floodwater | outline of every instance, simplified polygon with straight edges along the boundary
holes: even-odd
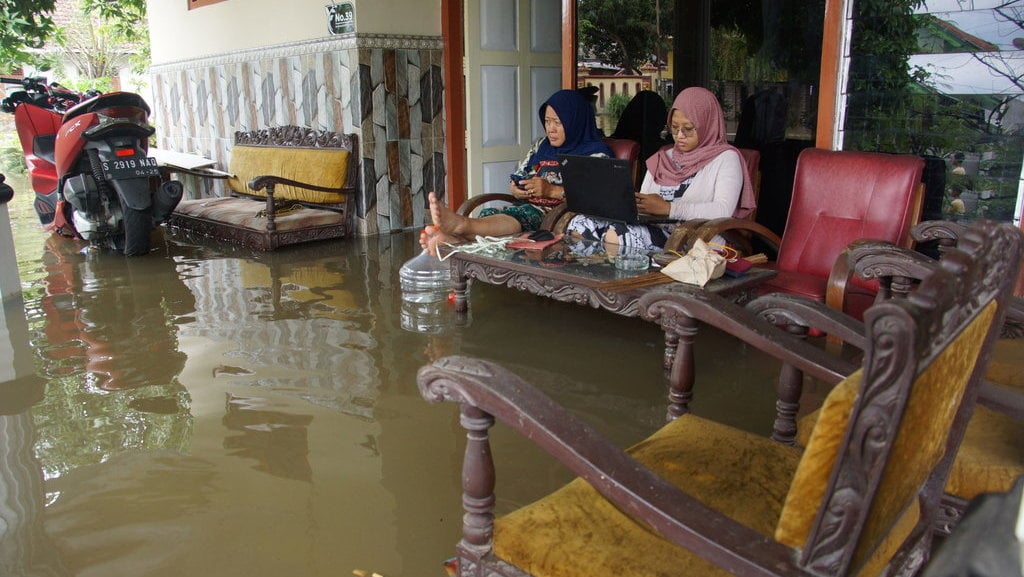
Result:
[[[638,441],[661,424],[666,409],[662,334],[653,324],[478,283],[471,290],[471,316],[461,319],[442,308],[443,331],[431,335],[406,330],[397,274],[400,265],[418,252],[413,232],[306,245],[264,254],[159,232],[151,255],[129,259],[41,233],[21,188],[11,208],[24,299],[4,306],[15,378],[0,385],[0,573],[4,576],[99,576],[337,577],[363,570],[389,577],[443,577],[442,562],[452,555],[461,530],[460,473],[464,436],[454,404],[430,405],[417,393],[415,370],[439,356],[456,353],[492,358],[521,374],[622,445]],[[764,434],[770,429],[774,397],[769,384],[773,364],[724,336],[707,330],[700,335],[695,412]],[[498,468],[498,510],[502,513],[555,489],[571,477],[561,466],[499,424],[492,436]]]

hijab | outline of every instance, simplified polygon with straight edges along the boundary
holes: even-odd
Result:
[[[656,183],[662,185],[672,185],[681,183],[693,176],[726,150],[733,150],[739,155],[744,168],[743,173],[743,183],[739,204],[734,213],[735,218],[744,218],[756,208],[752,186],[746,164],[738,150],[727,142],[724,115],[716,96],[707,89],[699,87],[689,87],[680,92],[675,99],[667,117],[666,124],[670,126],[673,111],[678,110],[690,119],[697,129],[698,146],[690,152],[681,153],[671,144],[664,147],[647,160],[647,166]]]
[[[535,167],[542,161],[557,161],[558,154],[591,155],[601,153],[612,157],[612,152],[602,140],[602,134],[598,131],[593,107],[587,99],[574,90],[565,89],[554,93],[539,109],[539,117],[543,126],[546,108],[550,106],[557,115],[562,124],[565,134],[565,141],[562,146],[554,147],[546,137],[527,163],[527,167]]]

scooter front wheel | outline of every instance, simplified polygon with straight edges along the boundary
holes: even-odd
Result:
[[[123,252],[125,256],[135,256],[147,254],[150,250],[150,240],[153,227],[152,223],[151,208],[138,210],[123,206],[124,243]]]

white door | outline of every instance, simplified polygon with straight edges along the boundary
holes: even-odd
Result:
[[[509,176],[535,140],[544,135],[537,109],[551,94],[561,88],[561,0],[471,0],[465,3],[466,81],[468,196],[489,192],[507,192]]]

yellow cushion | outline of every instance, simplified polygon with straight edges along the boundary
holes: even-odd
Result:
[[[234,175],[228,179],[228,186],[233,191],[252,195],[265,196],[264,192],[248,188],[249,181],[258,176],[276,176],[327,188],[342,189],[346,182],[349,151],[340,149],[289,147],[268,147],[245,145],[236,145],[231,150],[230,167],[228,171]],[[297,200],[314,203],[343,203],[346,197],[344,193],[313,191],[295,187],[278,185],[275,189],[275,198]]]
[[[775,535],[778,541],[791,547],[802,547],[808,538],[814,518],[818,511],[847,428],[851,410],[860,386],[862,372],[858,370],[835,386],[825,399],[822,409],[818,411],[818,418],[812,429],[798,427],[798,431],[806,430],[808,439],[804,455],[791,492],[788,496]]]
[[[615,508],[587,483],[578,478],[555,493],[497,520],[493,545],[498,556],[537,577],[593,577],[599,575],[661,577],[729,575],[683,549],[677,547]],[[777,523],[783,500],[799,458],[799,450],[689,414],[677,419],[628,451],[639,461],[709,506],[769,537]]]
[[[871,509],[853,566],[860,567],[885,540],[899,519],[915,508],[917,491],[925,478],[943,456],[945,445],[945,432],[950,426],[996,309],[996,303],[990,303],[978,316],[924,371],[914,383],[889,461]],[[781,516],[775,539],[793,547],[801,547],[805,544],[830,475],[855,397],[851,393],[860,379],[859,371],[838,385],[829,395],[819,414]]]
[[[987,379],[998,384],[1022,389],[1020,393],[1024,394],[1024,337],[1014,339],[1000,339],[996,343],[986,375]]]
[[[1024,422],[978,405],[974,411],[952,467],[945,489],[947,493],[968,500],[980,494],[990,492],[1005,492],[1010,489],[1014,480],[1024,474]],[[815,411],[801,419],[798,426],[797,443],[806,446],[819,415],[819,411]],[[987,376],[992,379],[991,364]]]
[[[975,410],[955,460],[945,489],[947,493],[969,500],[982,493],[1009,491],[1017,478],[1024,474],[1024,422],[1012,418],[1004,414],[979,406]]]

